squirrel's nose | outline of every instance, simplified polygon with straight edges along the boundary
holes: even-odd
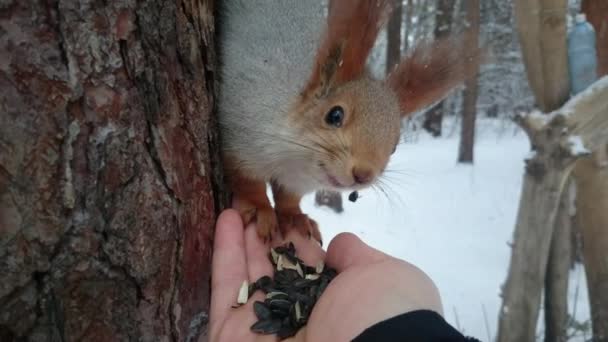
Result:
[[[361,185],[366,184],[372,181],[373,177],[373,172],[371,169],[359,167],[354,167],[352,170],[353,178],[355,181],[355,183]]]

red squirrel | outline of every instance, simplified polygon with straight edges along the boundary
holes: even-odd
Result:
[[[386,79],[374,79],[366,69],[366,61],[379,32],[389,18],[392,0],[331,0],[326,17],[321,0],[221,0],[218,21],[220,73],[218,108],[222,143],[222,155],[227,181],[239,206],[244,225],[256,220],[258,235],[266,241],[271,240],[274,233],[295,229],[322,242],[317,223],[301,211],[299,204],[303,195],[321,189],[344,191],[360,190],[373,184],[384,170],[399,141],[402,118],[439,100],[468,77],[466,64],[480,51],[467,51],[468,57],[463,55],[461,38],[444,40],[418,46],[396,66]],[[267,183],[271,184],[275,205],[273,209],[267,195]]]

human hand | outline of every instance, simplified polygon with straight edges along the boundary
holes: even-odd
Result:
[[[290,341],[349,341],[374,324],[400,314],[420,309],[427,309],[442,312],[438,291],[431,280],[420,270],[407,262],[394,258],[368,246],[353,234],[340,234],[330,243],[326,255],[319,245],[295,232],[275,244],[282,244],[289,240],[294,243],[298,255],[306,264],[315,265],[321,260],[339,272],[316,304],[306,325]],[[255,293],[246,305],[233,309],[238,291],[244,279],[252,282],[264,275],[272,275],[273,269],[268,257],[269,247],[259,240],[253,224],[244,229],[238,213],[228,208],[217,221],[212,270],[212,291],[210,320],[210,342],[250,341],[276,341],[275,335],[261,335],[251,332],[249,328],[256,320],[252,306],[256,300],[263,300],[264,296],[261,292]]]

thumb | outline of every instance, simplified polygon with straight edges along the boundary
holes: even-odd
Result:
[[[367,245],[355,235],[351,233],[341,233],[334,238],[329,245],[327,250],[325,262],[331,267],[336,269],[338,272],[342,272],[349,268],[359,266],[364,266],[392,258],[391,257]]]

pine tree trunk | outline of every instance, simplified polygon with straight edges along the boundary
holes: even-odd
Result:
[[[403,18],[402,13],[402,0],[393,0],[394,5],[394,9],[391,15],[387,28],[387,37],[386,74],[388,75],[399,62],[401,58],[401,30]]]
[[[586,14],[589,21],[593,26],[596,32],[598,59],[598,76],[608,75],[608,1],[604,0],[582,0],[582,12]]]
[[[586,272],[591,311],[593,334],[594,341],[603,342],[608,341],[608,253],[608,211],[608,169],[607,165],[601,165],[591,158],[587,158],[578,162],[574,171],[577,187],[577,198],[576,202],[578,226],[582,236],[584,261]],[[604,154],[603,158],[608,157]]]
[[[213,4],[210,0],[196,1],[129,0],[111,1],[7,1],[0,4],[0,280],[0,340],[46,341],[191,341],[205,335],[208,316],[211,245],[216,214],[223,202],[218,159],[218,141],[213,116]]]
[[[434,35],[435,39],[441,39],[446,37],[450,34],[454,12],[455,0],[438,0],[436,5],[437,7],[436,11]],[[442,132],[442,121],[445,108],[444,104],[444,100],[442,100],[426,112],[423,124],[423,128],[433,135],[435,138],[441,136]]]
[[[554,232],[552,238],[545,281],[545,293],[544,297],[545,307],[545,342],[566,342],[568,339],[567,331],[568,315],[568,285],[570,268],[572,257],[571,243],[572,233],[571,227],[572,221],[570,206],[571,194],[570,186],[566,185],[562,194],[555,222]]]
[[[458,162],[463,163],[473,163],[474,157],[475,124],[476,118],[478,91],[478,79],[477,75],[479,68],[479,61],[475,60],[471,60],[467,67],[475,70],[472,72],[467,72],[467,74],[474,74],[477,76],[469,78],[465,83],[466,88],[463,95],[463,108],[460,145],[459,150]],[[470,0],[466,2],[467,19],[469,27],[464,48],[468,51],[472,51],[477,48],[479,43],[480,21],[480,4],[479,0]]]

